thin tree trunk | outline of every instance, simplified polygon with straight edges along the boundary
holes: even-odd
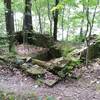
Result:
[[[87,17],[87,27],[86,34],[89,32],[88,38],[86,38],[87,49],[86,60],[86,65],[88,69],[89,56],[89,52],[90,44],[90,39],[92,32],[94,21],[96,13],[96,11],[99,0],[98,0],[94,10],[93,17],[92,16],[92,21],[89,20],[89,7],[87,7],[86,15]],[[88,1],[89,3],[89,0]]]
[[[5,16],[6,26],[6,30],[8,35],[9,43],[9,52],[13,52],[14,50],[14,21],[13,12],[11,8],[11,0],[4,0],[5,10]]]
[[[42,28],[42,24],[40,11],[40,6],[38,10],[38,8],[35,0],[35,5],[38,16],[40,29],[40,33],[42,34],[43,33],[42,30],[43,32]]]
[[[80,37],[82,40],[83,36],[83,28],[84,20],[84,16],[81,21],[80,33]],[[82,13],[84,14],[85,10],[84,3],[83,5],[83,9]]]
[[[69,37],[68,39],[69,35],[70,25],[69,26],[70,22],[70,7],[68,10],[68,16],[67,17],[68,21],[67,34],[66,38],[68,42]]]
[[[63,34],[64,28],[64,14],[65,6],[62,11],[62,41],[64,38]]]
[[[48,16],[50,23],[50,33],[52,36],[52,20],[50,12],[50,5],[49,0],[47,0],[47,4],[48,12]]]

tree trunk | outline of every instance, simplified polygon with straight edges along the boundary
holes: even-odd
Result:
[[[81,20],[81,24],[80,31],[80,39],[83,40],[83,35],[84,37],[83,32],[83,28],[84,20],[84,16]],[[84,3],[83,5],[83,9],[82,13],[84,14],[85,10]]]
[[[94,21],[96,13],[97,7],[99,3],[99,0],[97,0],[97,3],[94,10],[92,20],[89,19],[89,7],[87,7],[86,12],[87,21],[87,25],[86,36],[88,32],[89,34],[87,39],[86,37],[86,42],[87,46],[88,50],[87,48],[86,61],[86,65],[88,68],[88,63],[89,59],[87,58],[89,58],[89,54],[90,42],[90,38],[91,36],[94,23]],[[89,3],[89,0],[88,1]]]
[[[40,11],[40,7],[41,6],[37,7],[37,2],[35,0],[35,5],[38,16],[39,21],[39,25],[40,33],[42,34],[43,33],[42,26],[41,15]]]
[[[32,4],[32,0],[25,0],[25,10],[24,15],[23,28],[24,31],[29,31],[29,32],[33,30],[32,23],[32,17],[31,10]]]
[[[49,0],[47,0],[47,4],[48,12],[48,16],[50,23],[50,35],[52,35],[52,18],[50,12],[50,5]]]
[[[33,29],[32,24],[32,17],[31,10],[32,4],[32,0],[25,0],[25,9],[23,23],[23,32],[24,30],[23,35],[23,43],[28,43],[28,38],[27,40],[28,34],[29,31],[30,33]]]
[[[8,35],[9,43],[9,52],[12,52],[13,51],[14,43],[14,21],[13,12],[11,8],[11,0],[4,0],[5,10],[5,16],[6,26],[6,30]]]
[[[68,8],[67,21],[68,19],[67,25],[68,23],[67,28],[67,33],[66,40],[68,41],[69,40],[69,36],[70,26],[71,28],[70,23],[70,8]]]
[[[54,22],[54,32],[53,33],[54,41],[57,41],[57,29],[58,17],[58,9],[57,9],[53,12]],[[55,0],[55,6],[57,6],[59,2],[59,0]]]
[[[64,16],[65,4],[64,7],[62,11],[62,24],[61,22],[62,26],[61,24],[62,28],[62,41],[64,38],[63,34],[64,28]]]

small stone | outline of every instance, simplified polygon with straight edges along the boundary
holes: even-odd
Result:
[[[34,88],[38,88],[38,85],[35,85]]]
[[[95,82],[98,84],[100,84],[100,81]]]
[[[90,84],[93,84],[97,82],[97,79],[93,80],[91,80]]]
[[[25,82],[27,79],[28,78],[25,78]]]
[[[32,57],[27,57],[26,60],[26,62],[31,62],[32,61]]]

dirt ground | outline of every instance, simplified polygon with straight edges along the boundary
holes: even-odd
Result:
[[[8,69],[5,65],[0,65],[0,91],[8,92],[12,93],[12,92],[16,94],[16,95],[20,95],[20,100],[46,100],[48,100],[44,98],[47,96],[51,96],[56,98],[56,100],[100,100],[100,67],[99,63],[100,59],[97,59],[91,63],[88,69],[87,68],[83,66],[80,70],[82,71],[82,75],[80,79],[76,80],[77,79],[68,79],[61,81],[53,87],[52,88],[45,85],[43,85],[39,86],[36,81],[28,76],[26,76],[17,69],[15,68],[14,67],[13,71]],[[41,97],[43,99],[23,99],[24,97],[24,96],[28,95],[31,94],[35,96]]]
[[[78,72],[76,73],[81,73],[81,77],[78,79],[77,80],[75,79],[66,78],[66,79],[61,81],[54,86],[53,87],[49,87],[43,84],[41,85],[37,84],[39,83],[30,77],[28,76],[27,76],[18,70],[19,69],[14,68],[11,70],[5,65],[0,65],[0,91],[2,91],[8,93],[13,93],[20,98],[14,100],[99,100],[100,100],[100,60],[99,58],[94,60],[90,63],[88,69],[84,66],[76,71]],[[24,50],[22,45],[18,48],[20,54],[21,51],[23,53],[25,49],[24,47]],[[52,97],[56,98],[54,99],[46,99],[47,96]],[[30,49],[32,52],[37,50],[34,49]],[[38,49],[40,50],[40,48],[35,48]],[[37,97],[40,97],[40,98],[37,99]],[[27,53],[26,50],[25,53]],[[35,97],[36,97],[36,98],[32,98]]]

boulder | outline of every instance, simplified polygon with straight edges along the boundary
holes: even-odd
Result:
[[[15,37],[16,43],[21,44],[24,42],[32,45],[43,47],[49,47],[53,45],[54,44],[53,37],[49,36],[51,35],[46,34],[42,34],[32,31],[34,32],[26,32],[20,31],[15,33]],[[26,40],[24,41],[23,42],[24,38],[23,40],[24,36],[25,35],[26,35]]]
[[[26,73],[31,76],[33,76],[44,75],[46,71],[46,70],[41,67],[40,66],[35,64],[36,65],[32,65],[31,63],[25,63],[21,65],[20,68],[21,69]]]

